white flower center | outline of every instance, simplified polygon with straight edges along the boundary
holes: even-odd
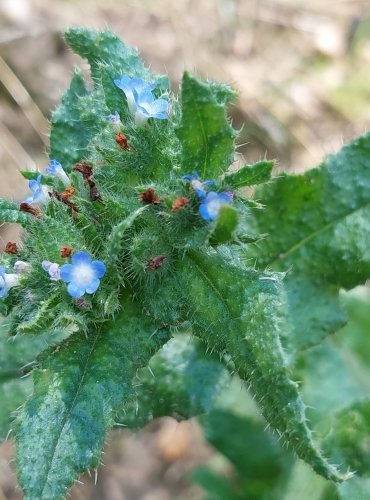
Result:
[[[131,113],[132,114],[134,115],[136,111],[136,104],[133,93],[132,91],[128,91],[126,92],[125,93],[126,97],[128,106]]]
[[[91,283],[94,279],[95,277],[95,273],[91,266],[86,264],[81,264],[73,267],[73,277],[72,281],[74,282],[76,286],[81,287],[85,287]]]
[[[215,218],[218,216],[221,206],[225,203],[223,203],[217,198],[207,203],[207,208],[208,214],[214,218]]]
[[[203,184],[202,182],[196,179],[192,179],[190,183],[191,187],[195,190],[199,189],[202,190],[204,189]]]
[[[135,123],[137,126],[141,126],[145,124],[147,122],[148,118],[141,110],[137,109],[135,115]]]

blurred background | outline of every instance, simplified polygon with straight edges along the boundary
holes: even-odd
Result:
[[[188,69],[200,76],[228,83],[238,91],[238,99],[230,110],[234,125],[240,132],[238,153],[248,164],[264,157],[279,159],[277,169],[298,172],[318,164],[326,154],[337,151],[343,143],[368,130],[370,117],[370,6],[368,0],[223,0],[103,0],[0,0],[0,195],[19,200],[27,190],[27,184],[18,173],[19,169],[43,169],[47,164],[48,133],[50,113],[68,86],[74,65],[87,66],[66,47],[61,34],[68,26],[83,25],[100,29],[111,28],[127,43],[138,48],[147,64],[156,72],[169,72],[173,92],[177,92],[183,70]],[[117,431],[107,444],[103,467],[99,471],[97,486],[93,487],[96,478],[83,478],[84,485],[76,485],[72,491],[72,499],[147,500],[202,499],[202,490],[187,479],[187,473],[198,464],[215,458],[214,450],[205,444],[195,421],[177,423],[174,419],[164,419],[154,423],[134,436],[126,431]],[[12,442],[0,446],[0,500],[21,499],[21,493],[16,490],[12,463]],[[2,227],[0,235],[0,246],[18,237],[13,227]]]

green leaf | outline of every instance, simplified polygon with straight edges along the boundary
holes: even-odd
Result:
[[[55,314],[55,309],[52,308],[57,304],[59,298],[58,294],[54,293],[41,302],[38,307],[36,307],[31,317],[26,320],[19,323],[16,329],[17,333],[38,334],[44,332],[52,322],[54,318]]]
[[[318,429],[320,434],[324,436],[322,446],[326,453],[337,463],[342,463],[347,465],[352,470],[356,471],[356,475],[363,476],[361,475],[370,476],[370,399],[355,403],[325,421]]]
[[[0,221],[8,223],[18,223],[24,227],[26,227],[30,224],[32,216],[27,213],[19,211],[19,205],[8,200],[0,199]]]
[[[112,113],[117,111],[126,123],[125,116],[128,112],[125,94],[114,84],[114,80],[120,78],[125,75],[131,77],[139,77],[148,82],[156,82],[162,92],[168,89],[168,81],[166,77],[154,75],[146,68],[139,55],[137,50],[126,45],[116,34],[111,31],[98,31],[82,28],[73,28],[65,31],[65,37],[67,42],[74,51],[89,62],[91,69],[91,74],[95,84],[95,89],[100,92],[99,97],[104,100],[108,110]]]
[[[36,180],[40,174],[41,173],[33,171],[25,170],[21,170],[20,172],[23,177],[28,180]],[[53,185],[53,181],[52,179],[45,176],[42,176],[41,179],[41,184],[48,185]]]
[[[317,423],[326,418],[345,409],[360,400],[370,397],[369,371],[361,365],[351,351],[345,346],[340,345],[337,340],[328,338],[319,345],[301,354],[297,360],[296,375],[302,381],[301,388],[305,402],[310,406],[307,412],[311,422]]]
[[[238,473],[238,479],[236,491],[240,491],[240,497],[235,494],[235,498],[262,499],[268,494],[268,498],[281,498],[281,488],[286,475],[289,473],[294,461],[292,454],[284,452],[277,439],[270,434],[265,432],[263,424],[255,422],[249,417],[241,416],[225,410],[212,410],[209,415],[201,416],[200,421],[203,428],[205,437],[209,443],[231,461]]]
[[[346,303],[346,309],[350,316],[349,324],[332,338],[328,339],[319,346],[301,355],[297,367],[305,398],[312,408],[308,410],[311,422],[316,423],[316,435],[320,436],[323,448],[333,462],[343,464],[343,466],[355,471],[357,475],[369,475],[370,413],[369,365],[370,357],[369,330],[369,303],[367,287],[352,292],[341,294],[341,302]]]
[[[179,334],[165,345],[152,359],[147,367],[139,371],[133,383],[136,387],[136,398],[124,407],[124,412],[115,420],[131,427],[141,427],[153,419],[165,416],[187,419],[209,411],[212,407],[220,391],[228,385],[229,381],[228,373],[215,355],[205,355],[201,343],[197,340],[185,334]]]
[[[293,265],[296,273],[308,273],[321,281],[350,289],[370,277],[370,225],[369,221],[370,185],[370,134],[366,134],[345,147],[339,153],[328,157],[324,163],[302,175],[283,175],[257,191],[256,196],[267,206],[263,212],[255,212],[255,218],[259,232],[270,234],[255,250],[260,266],[273,265],[286,269]],[[354,257],[358,257],[354,266]]]
[[[290,378],[279,338],[280,312],[281,305],[279,275],[259,272],[243,267],[236,257],[226,251],[222,253],[203,253],[191,251],[183,262],[180,271],[180,288],[187,292],[183,299],[189,310],[189,319],[192,323],[194,333],[202,338],[211,350],[228,354],[239,376],[247,382],[269,424],[280,433],[300,457],[312,466],[316,472],[329,479],[340,481],[345,479],[336,469],[327,463],[314,443],[305,419],[305,408],[301,400],[296,384]]]
[[[358,478],[356,477],[336,487],[338,491],[340,500],[367,500],[370,496],[370,478]]]
[[[341,304],[337,288],[333,286],[321,286],[313,281],[308,277],[304,275],[295,275],[294,273],[288,275],[284,281],[286,305],[286,326],[282,334],[282,338],[284,345],[287,349],[288,354],[293,355],[308,348],[320,343],[326,336],[340,329],[347,321],[347,316]]]
[[[153,354],[169,337],[156,329],[129,298],[123,305],[123,311],[113,322],[105,323],[104,330],[91,332],[88,338],[80,334],[73,335],[54,351],[50,351],[41,358],[39,368],[34,371],[34,393],[21,412],[16,430],[18,475],[26,500],[62,499],[77,476],[85,470],[98,466],[106,431],[113,425],[115,413],[132,393],[132,380],[138,368],[146,365]]]
[[[27,373],[31,364],[35,361],[36,357],[49,345],[60,341],[62,335],[55,332],[52,336],[48,333],[38,336],[18,335],[14,337],[9,337],[9,329],[11,322],[11,318],[6,318],[1,320],[0,327],[0,382],[14,378],[16,379]]]
[[[50,144],[50,158],[58,160],[67,170],[71,168],[73,164],[81,160],[84,156],[89,141],[91,137],[91,131],[86,123],[82,118],[82,111],[81,106],[83,97],[88,96],[88,92],[85,86],[83,75],[81,71],[76,69],[73,75],[71,83],[60,104],[52,114],[51,121]]]
[[[322,165],[301,175],[283,175],[257,190],[255,197],[267,207],[262,211],[255,211],[250,219],[251,231],[257,234],[269,234],[255,246],[250,245],[246,256],[255,259],[258,266],[263,270],[267,265],[277,270],[292,270],[294,291],[297,295],[295,300],[299,304],[304,304],[308,296],[307,290],[317,290],[317,297],[322,296],[321,306],[314,295],[310,302],[316,302],[321,310],[321,315],[316,314],[317,320],[313,325],[311,315],[303,314],[300,308],[292,314],[300,320],[292,330],[292,335],[299,335],[302,339],[294,340],[290,344],[305,348],[314,344],[328,334],[333,332],[342,324],[345,316],[336,297],[341,287],[348,289],[362,283],[370,276],[370,134],[366,134],[348,145],[335,155],[329,156]],[[287,280],[287,295],[293,297]],[[303,344],[301,330],[307,331]]]
[[[177,130],[177,134],[180,140],[182,148],[182,169],[183,173],[197,171],[203,180],[214,178],[225,172],[234,159],[234,140],[237,132],[229,125],[224,106],[235,96],[231,90],[227,93],[223,85],[222,102],[215,84],[203,83],[185,72],[183,77],[181,90],[182,112],[181,124]]]
[[[152,74],[145,67],[136,49],[127,46],[116,34],[109,30],[103,31],[96,31],[91,29],[81,28],[71,28],[65,32],[65,39],[72,49],[83,58],[87,59],[90,65],[93,79],[100,77],[100,69],[102,63],[108,66],[116,71],[115,79],[125,75],[132,77],[138,77],[145,78]]]
[[[57,342],[62,338],[61,334],[54,333],[53,338],[48,334],[44,334],[36,337],[24,335],[18,335],[10,338],[8,334],[11,318],[6,318],[1,320],[0,325],[0,399],[1,403],[0,408],[0,440],[5,439],[12,426],[15,412],[21,404],[23,404],[32,391],[32,383],[31,378],[23,378],[31,370],[38,355],[49,345]]]
[[[9,380],[6,382],[0,382],[0,399],[1,403],[0,412],[0,441],[6,439],[12,427],[16,411],[26,400],[32,391],[32,382],[30,378],[19,380]]]
[[[148,206],[144,206],[139,208],[113,227],[112,231],[108,238],[106,248],[106,254],[108,258],[112,260],[112,264],[122,257],[123,246],[126,244],[124,237],[127,230],[132,227],[132,226],[136,220],[144,211],[148,209]]]
[[[347,314],[349,319],[348,324],[339,332],[337,336],[340,340],[341,344],[345,346],[353,352],[360,361],[366,366],[370,366],[370,317],[369,313],[370,305],[370,298],[367,285],[346,293],[341,293],[340,298],[341,305]]]
[[[192,480],[202,487],[209,494],[204,498],[207,500],[243,500],[243,492],[235,492],[235,486],[229,482],[226,478],[221,476],[209,468],[200,466],[191,473]]]
[[[225,243],[233,239],[233,234],[238,224],[238,213],[236,209],[227,205],[221,206],[221,208],[215,224],[215,227],[211,235],[210,242],[212,244],[220,244]]]
[[[243,167],[235,172],[226,175],[224,180],[230,187],[235,189],[247,186],[251,186],[264,183],[270,180],[272,170],[276,161],[263,160],[251,165],[248,164]]]

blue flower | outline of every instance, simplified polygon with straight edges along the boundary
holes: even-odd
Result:
[[[0,298],[1,298],[5,297],[8,293],[8,292],[11,287],[19,285],[19,276],[16,274],[7,274],[5,269],[4,267],[0,267]]]
[[[60,269],[59,264],[44,260],[42,263],[42,267],[49,275],[51,280],[56,281],[60,280]]]
[[[46,173],[49,175],[54,176],[58,178],[66,185],[70,185],[70,180],[63,168],[61,164],[56,160],[51,160],[49,165],[50,166],[46,168]]]
[[[135,117],[135,125],[143,125],[149,118],[166,119],[168,118],[167,110],[169,104],[167,100],[161,98],[156,100],[151,91],[143,91],[139,94],[135,89],[133,90],[135,102],[137,107]]]
[[[85,252],[77,252],[72,257],[71,264],[64,264],[60,269],[60,277],[64,282],[69,283],[67,289],[70,295],[75,298],[81,298],[85,293],[92,294],[96,291],[100,284],[100,280],[104,275],[106,271],[106,267],[102,261],[92,261],[90,256]]]
[[[212,221],[216,219],[222,206],[231,202],[232,196],[228,193],[224,192],[219,194],[215,192],[209,192],[206,197],[202,200],[203,202],[199,208],[199,213],[202,218],[207,221]]]
[[[29,181],[29,187],[32,193],[33,194],[22,202],[30,204],[35,203],[41,204],[48,203],[50,199],[48,192],[46,187],[41,184],[42,175],[39,174],[36,180],[33,179]]]
[[[192,174],[187,174],[183,176],[182,177],[183,180],[189,181],[191,186],[194,190],[200,199],[203,200],[206,196],[206,192],[204,188],[206,186],[212,185],[216,182],[212,180],[209,180],[202,182],[197,172],[193,172]]]
[[[129,109],[132,115],[136,115],[137,107],[136,101],[134,95],[134,91],[138,95],[144,92],[150,92],[156,87],[155,83],[151,84],[147,84],[140,78],[131,78],[127,76],[124,76],[120,79],[114,80],[115,85],[119,88],[125,93]]]

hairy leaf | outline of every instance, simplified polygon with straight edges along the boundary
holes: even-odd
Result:
[[[82,28],[71,28],[65,32],[65,37],[67,42],[74,51],[90,63],[93,80],[100,77],[100,68],[102,63],[115,69],[118,73],[115,78],[126,75],[132,77],[139,77],[144,78],[152,75],[145,67],[137,51],[123,43],[116,34],[110,31],[101,31],[89,30]]]
[[[0,221],[8,223],[17,223],[24,227],[26,227],[30,224],[32,216],[27,213],[19,211],[19,205],[8,200],[0,199]]]
[[[317,301],[314,294],[311,301],[321,308],[321,315],[317,314],[314,326],[311,315],[302,314],[302,309],[290,310],[299,320],[293,327],[292,335],[299,337],[292,340],[292,345],[301,348],[313,345],[343,324],[344,314],[340,309],[336,296],[340,287],[351,288],[364,282],[370,275],[370,134],[366,134],[345,147],[339,153],[328,157],[322,165],[301,175],[282,175],[273,182],[257,190],[255,197],[267,207],[261,211],[255,211],[251,223],[256,233],[269,235],[254,246],[249,247],[248,256],[255,258],[258,266],[264,268],[268,265],[279,270],[292,270],[293,280],[287,280],[287,295],[293,298],[298,305],[306,302],[309,289],[316,289],[323,300]],[[302,329],[308,333],[303,338]]]
[[[155,329],[149,320],[140,316],[136,305],[128,300],[124,304],[124,311],[115,321],[105,325],[104,329],[91,332],[87,339],[79,333],[70,337],[63,345],[43,356],[39,367],[34,373],[34,393],[21,412],[16,432],[18,475],[26,499],[59,499],[64,498],[66,491],[80,473],[90,468],[98,466],[106,431],[113,425],[115,413],[123,403],[132,393],[132,379],[137,369],[147,364],[151,356],[167,338],[165,334]],[[36,455],[34,449],[39,449]]]
[[[215,409],[200,419],[206,439],[234,465],[237,471],[237,483],[229,487],[233,494],[230,498],[237,499],[248,498],[257,500],[263,498],[280,498],[285,476],[289,473],[294,461],[290,453],[285,453],[275,437],[265,432],[262,423],[257,423],[249,417],[237,415],[229,411]],[[211,498],[222,498],[222,496],[212,496]]]
[[[220,210],[219,215],[216,221],[215,226],[210,239],[210,244],[219,244],[226,243],[232,240],[233,234],[238,224],[238,212],[232,207],[227,205],[223,205]]]
[[[0,440],[5,439],[11,429],[15,413],[19,406],[23,404],[32,391],[32,384],[31,377],[25,378],[35,364],[36,357],[49,345],[58,342],[63,338],[63,334],[55,332],[51,335],[47,333],[37,336],[18,335],[14,337],[9,336],[8,332],[10,327],[11,318],[1,319],[0,328],[0,433]]]
[[[124,219],[115,226],[113,228],[111,233],[108,238],[107,243],[106,253],[108,258],[114,262],[118,260],[121,256],[123,249],[125,243],[124,236],[127,230],[133,225],[135,221],[142,213],[142,212],[148,208],[148,206],[144,206],[139,208]]]
[[[11,320],[11,318],[1,319],[0,328],[0,381],[11,379],[17,379],[29,371],[29,367],[35,360],[40,353],[51,344],[55,343],[61,340],[62,334],[55,332],[51,335],[47,333],[38,336],[18,335],[14,337],[8,336]]]
[[[216,85],[203,83],[185,72],[183,78],[181,90],[182,112],[181,124],[177,131],[182,147],[182,172],[187,173],[196,170],[203,180],[214,178],[225,172],[233,161],[234,149],[234,140],[236,136],[236,132],[230,125],[225,113],[225,102],[229,102],[233,97],[234,93],[230,90],[228,96],[224,95],[222,103],[220,103]]]
[[[300,457],[307,461],[320,475],[339,482],[345,478],[333,467],[329,465],[313,442],[305,417],[305,409],[298,392],[297,385],[290,378],[279,337],[279,309],[282,305],[279,293],[280,275],[262,273],[244,268],[231,254],[203,253],[191,252],[186,260],[184,259],[181,271],[181,288],[186,291],[186,301],[189,308],[194,332],[206,342],[210,349],[229,354],[235,369],[241,378],[245,380],[256,397],[263,414],[272,427],[280,432]]]
[[[28,180],[36,180],[40,174],[36,171],[21,170],[20,172],[23,177]],[[45,176],[42,176],[41,179],[41,184],[49,185],[53,185],[53,179]]]
[[[337,489],[339,496],[339,500],[367,500],[370,496],[370,478],[358,478],[356,477],[348,481],[343,484],[338,486]]]
[[[318,429],[323,438],[323,448],[327,454],[337,463],[343,463],[355,471],[357,475],[361,475],[370,476],[370,400],[368,399],[353,404],[324,421]]]
[[[0,399],[1,403],[0,408],[0,441],[6,439],[12,429],[16,411],[26,400],[32,391],[32,383],[31,378],[27,378],[19,380],[15,379],[4,382],[0,380]]]
[[[152,359],[147,367],[139,371],[133,383],[136,388],[136,398],[130,403],[124,406],[124,412],[116,420],[131,427],[141,427],[153,419],[165,416],[186,419],[210,411],[220,391],[228,385],[229,377],[225,369],[216,356],[210,354],[206,356],[200,342],[186,334],[179,334],[165,345]]]
[[[274,166],[275,162],[273,161],[263,160],[251,165],[246,165],[240,169],[235,172],[225,175],[225,181],[230,187],[235,189],[247,186],[251,186],[266,183],[270,179],[272,170]]]
[[[81,70],[76,69],[73,76],[69,89],[64,95],[60,104],[52,114],[51,121],[50,144],[50,158],[58,160],[66,169],[70,169],[73,164],[81,160],[84,156],[89,141],[91,137],[91,131],[86,123],[82,120],[81,113],[81,99],[88,95]]]

